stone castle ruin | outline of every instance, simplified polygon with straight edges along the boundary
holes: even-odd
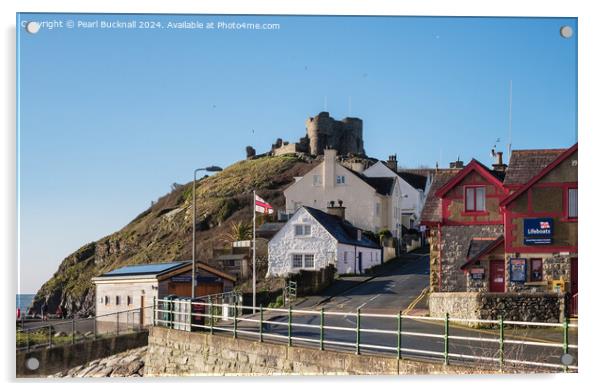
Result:
[[[303,153],[315,156],[323,155],[325,149],[331,148],[337,150],[339,155],[365,156],[363,141],[363,121],[359,118],[345,118],[339,121],[332,118],[328,112],[320,112],[319,114],[306,120],[306,135],[299,140],[299,142],[293,143],[286,142],[279,138],[272,146],[270,154],[275,156],[287,154]],[[255,151],[252,147],[247,147],[247,158],[255,156]]]

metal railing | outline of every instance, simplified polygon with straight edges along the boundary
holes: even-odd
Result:
[[[410,316],[401,314],[363,313],[358,308],[356,313],[319,310],[295,310],[291,308],[267,308],[236,305],[228,312],[211,302],[200,301],[178,306],[171,300],[156,300],[153,325],[190,331],[203,331],[230,335],[235,338],[244,337],[261,341],[283,342],[291,346],[295,343],[324,350],[327,345],[329,349],[353,351],[357,354],[393,355],[398,358],[418,357],[441,361],[446,365],[450,362],[480,364],[489,368],[493,365],[500,369],[536,367],[569,371],[577,371],[577,365],[566,365],[557,360],[551,363],[549,358],[572,352],[575,356],[579,345],[569,343],[569,329],[577,329],[577,324],[531,322],[496,320],[451,318],[447,315],[443,317]],[[561,342],[537,339],[519,333],[533,329],[559,331]],[[488,329],[463,327],[464,324],[477,324]],[[433,327],[440,327],[440,332],[432,331]],[[368,328],[369,323],[379,327]],[[258,314],[251,314],[255,308]]]
[[[139,331],[148,327],[152,323],[153,315],[153,306],[109,313],[94,317],[82,318],[74,318],[62,321],[43,321],[44,325],[34,326],[19,320],[17,326],[16,351],[28,351],[40,348],[46,348],[59,345],[70,344],[116,335]],[[147,320],[140,318],[144,316]]]

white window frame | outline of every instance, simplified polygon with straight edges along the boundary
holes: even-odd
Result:
[[[295,224],[294,227],[294,236],[297,237],[310,237],[312,229],[310,224]],[[296,229],[301,228],[302,233],[298,233]]]
[[[322,182],[321,175],[313,175],[313,186],[318,186],[322,185]]]
[[[314,254],[304,254],[303,257],[303,268],[306,269],[315,269],[315,258]],[[312,265],[310,266],[307,265],[308,259],[308,257],[312,257],[311,258]]]
[[[294,269],[300,270],[301,269],[307,269],[314,270],[315,268],[316,262],[316,258],[315,254],[311,253],[294,253],[292,254],[291,255],[291,268]],[[295,266],[295,259],[296,257],[300,257],[301,266]],[[308,266],[307,263],[307,259],[308,257],[312,257],[312,266]],[[299,260],[298,258],[297,261]]]

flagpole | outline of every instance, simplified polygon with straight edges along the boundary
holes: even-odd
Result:
[[[255,313],[256,301],[256,193],[254,189],[253,194],[253,257],[252,264],[253,284],[252,288],[253,294],[253,314]]]

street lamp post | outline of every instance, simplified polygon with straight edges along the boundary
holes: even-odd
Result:
[[[209,166],[204,168],[198,168],[194,170],[193,182],[192,187],[193,203],[192,207],[193,211],[192,224],[192,266],[191,289],[191,302],[193,298],[194,300],[195,295],[196,275],[195,277],[196,269],[196,193],[197,173],[202,171],[211,172],[217,172],[222,171],[222,168],[215,166]]]

